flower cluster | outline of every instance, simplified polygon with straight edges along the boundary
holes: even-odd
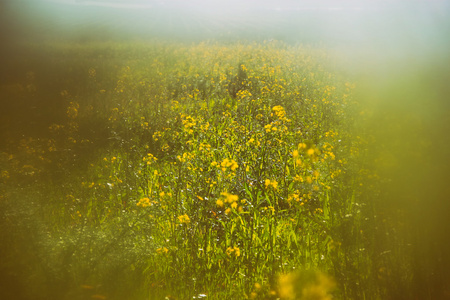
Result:
[[[227,192],[222,192],[221,194],[222,198],[216,201],[216,205],[221,208],[225,207],[226,205],[228,206],[225,210],[225,214],[229,214],[234,210],[240,212],[244,211],[243,210],[242,206],[239,206],[239,199],[238,195],[234,195]],[[241,203],[245,203],[246,199],[242,199],[244,200],[241,200]]]
[[[181,215],[177,217],[179,222],[182,224],[187,224],[191,222],[191,221],[188,215],[186,214],[182,214],[184,215]]]
[[[233,256],[234,257],[239,257],[241,254],[241,252],[239,248],[235,246],[233,247],[229,247],[226,249],[226,253],[229,257]]]
[[[137,206],[144,207],[142,208],[147,207],[148,207],[152,205],[153,203],[154,202],[149,199],[150,198],[144,197],[146,198],[141,198],[137,204]]]

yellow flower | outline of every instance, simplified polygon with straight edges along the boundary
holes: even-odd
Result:
[[[169,250],[165,247],[160,248],[156,249],[156,252],[159,254],[164,254],[168,253]]]
[[[238,195],[234,195],[227,192],[222,192],[221,194],[224,198],[225,196],[225,202],[230,203],[232,203],[238,201]]]
[[[147,207],[152,205],[152,204],[149,198],[145,197],[147,198],[141,198],[137,204],[137,206],[143,207]]]
[[[279,188],[278,187],[278,185],[277,181],[273,180],[272,183],[272,187],[275,189]]]
[[[223,207],[224,206],[224,202],[223,201],[219,199],[219,200],[216,201],[216,205],[220,207]]]
[[[307,147],[305,143],[299,143],[298,145],[298,149],[306,149],[306,147]]]
[[[222,162],[221,164],[221,168],[224,173],[228,167],[229,168],[233,171],[235,171],[238,167],[238,166],[237,162],[231,159],[225,158]]]
[[[148,165],[152,164],[153,162],[157,160],[157,158],[150,153],[148,153],[147,156],[144,157],[143,160]]]
[[[229,256],[234,255],[232,256],[239,257],[240,255],[240,249],[238,247],[234,246],[235,247],[228,247],[226,250],[226,254]]]
[[[297,299],[312,299],[331,300],[332,296],[331,292],[335,287],[335,282],[327,276],[319,272],[308,272],[294,272],[282,275],[279,276],[278,283],[278,293],[280,298],[292,300]]]
[[[69,106],[67,109],[67,114],[69,118],[74,119],[78,116],[78,114],[79,104],[76,102],[71,102],[70,101]]]
[[[272,187],[272,188],[276,190],[278,188],[278,184],[277,181],[268,179],[266,179],[265,182],[265,187],[268,188]]]
[[[184,223],[186,224],[190,223],[190,219],[188,215],[186,214],[178,216],[178,219],[180,223]]]
[[[303,177],[299,176],[301,175],[297,175],[294,177],[294,181],[304,182],[302,181],[304,181]]]

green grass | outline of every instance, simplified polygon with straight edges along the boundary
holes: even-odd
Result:
[[[370,166],[372,162],[367,151],[373,142],[354,128],[367,117],[354,95],[355,84],[334,68],[332,55],[319,48],[292,46],[277,42],[248,44],[240,43],[223,45],[218,43],[182,44],[156,42],[127,44],[113,43],[27,45],[26,54],[11,60],[7,83],[1,86],[0,95],[9,105],[1,120],[6,142],[0,150],[2,223],[0,241],[13,247],[1,247],[4,296],[20,299],[200,299],[206,295],[207,299],[331,299],[393,299],[400,293],[411,296],[411,261],[392,261],[403,257],[402,237],[384,235],[401,222],[389,218],[373,199],[380,195],[380,178]],[[384,238],[391,247],[382,247]]]

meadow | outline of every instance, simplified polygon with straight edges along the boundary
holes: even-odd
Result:
[[[3,299],[390,299],[423,299],[445,295],[435,280],[428,277],[432,263],[414,264],[428,254],[414,252],[401,207],[386,206],[383,187],[389,180],[378,173],[379,167],[396,165],[395,159],[365,126],[374,115],[358,98],[356,79],[338,68],[332,53],[320,47],[291,45],[276,41],[183,43],[155,41],[130,43],[110,42],[52,42],[24,47],[6,62],[0,96],[5,102],[1,117],[0,180],[2,281],[0,285]]]

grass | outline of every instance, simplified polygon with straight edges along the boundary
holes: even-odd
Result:
[[[11,60],[0,95],[8,105],[2,116],[2,130],[6,143],[0,148],[2,224],[2,247],[2,272],[6,278],[1,285],[5,297],[20,299],[329,299],[399,299],[411,297],[412,267],[400,245],[406,240],[394,232],[401,225],[372,200],[382,194],[379,177],[372,168],[368,149],[374,143],[355,129],[367,116],[354,94],[355,84],[334,68],[332,55],[320,48],[293,46],[277,42],[224,44],[218,43],[179,44],[157,41],[152,43],[96,43],[84,44],[54,43],[27,46],[22,54]]]

